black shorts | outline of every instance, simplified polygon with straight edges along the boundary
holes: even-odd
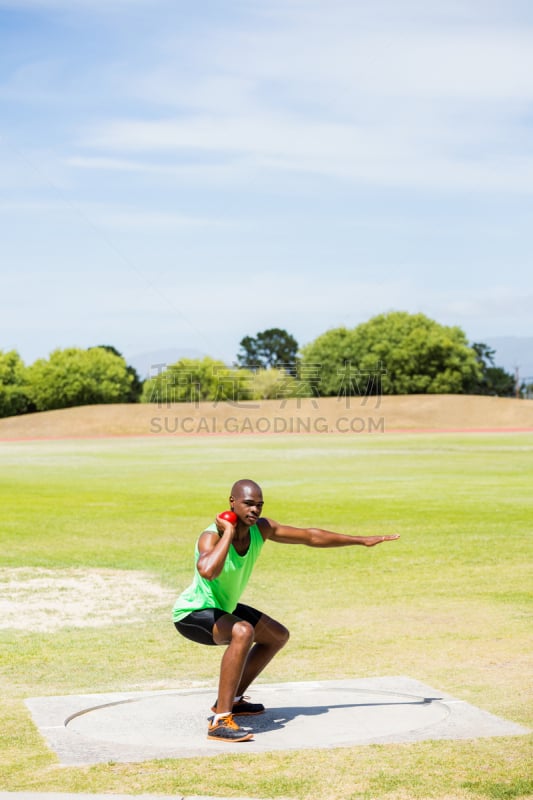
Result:
[[[217,645],[213,638],[213,627],[217,620],[228,613],[218,608],[208,608],[203,610],[193,611],[181,620],[174,623],[178,632],[186,638],[200,644],[213,645]],[[255,627],[263,613],[252,607],[239,603],[231,615],[248,622]]]

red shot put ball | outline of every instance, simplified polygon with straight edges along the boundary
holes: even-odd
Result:
[[[222,519],[229,521],[230,523],[234,525],[238,522],[238,518],[234,511],[228,510],[221,512],[218,516]]]

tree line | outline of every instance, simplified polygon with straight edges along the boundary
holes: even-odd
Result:
[[[102,345],[86,349],[70,348],[53,350],[48,359],[39,359],[27,367],[16,351],[0,352],[0,417],[92,404],[149,402],[161,404],[203,401],[243,403],[250,400],[304,397],[431,393],[448,394],[461,393],[512,397],[524,391],[526,387],[516,387],[515,377],[493,363],[495,352],[485,343],[468,343],[465,333],[458,326],[444,326],[420,313],[392,312],[379,315],[353,328],[340,327],[327,331],[301,349],[295,338],[283,329],[273,328],[243,338],[233,366],[206,356],[202,359],[183,359],[143,381],[114,346]]]

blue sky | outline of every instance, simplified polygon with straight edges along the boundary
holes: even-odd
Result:
[[[389,310],[420,311],[444,324],[460,325],[472,342],[500,336],[531,336],[533,315],[532,242],[533,4],[519,0],[460,0],[204,0],[0,0],[0,349],[17,349],[27,364],[58,347],[112,344],[127,356],[163,348],[194,349],[232,362],[242,338],[272,326],[286,328],[303,345],[334,326],[353,326]]]

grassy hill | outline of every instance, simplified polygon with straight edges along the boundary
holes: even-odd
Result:
[[[366,403],[360,398],[331,398],[276,400],[235,404],[225,403],[178,404],[159,406],[155,404],[125,404],[86,406],[0,419],[0,440],[50,439],[119,436],[144,436],[255,433],[382,433],[401,431],[445,431],[533,430],[533,400],[455,395],[405,395],[366,399]]]

